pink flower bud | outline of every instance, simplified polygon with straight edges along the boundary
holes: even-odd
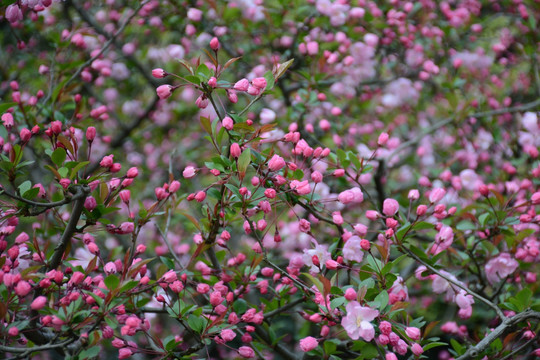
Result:
[[[27,295],[31,290],[32,288],[30,284],[26,281],[22,280],[20,281],[19,281],[15,287],[15,292],[19,297],[23,297]]]
[[[179,181],[175,180],[173,181],[172,181],[169,187],[169,191],[170,193],[174,193],[180,189],[181,185]]]
[[[411,190],[410,190],[408,194],[408,199],[411,201],[415,201],[419,199],[420,195],[419,196],[419,191],[415,189]]]
[[[387,142],[389,138],[389,136],[388,134],[383,132],[379,136],[377,143],[380,146],[384,146]]]
[[[200,202],[204,201],[206,197],[206,193],[203,191],[199,191],[195,196],[195,200],[199,202]]]
[[[30,306],[32,310],[39,310],[43,308],[46,305],[47,299],[45,296],[40,296],[33,300],[33,301]]]
[[[243,357],[244,358],[254,358],[255,354],[253,349],[251,347],[245,346],[241,346],[238,350],[239,355]]]
[[[223,118],[222,125],[226,130],[232,130],[234,126],[234,123],[232,119],[228,116],[227,116]]]
[[[56,120],[57,121],[54,121],[50,124],[51,130],[53,133],[57,135],[61,133],[62,129],[62,124],[60,121]]]
[[[235,83],[234,87],[233,88],[238,91],[247,91],[250,85],[248,79],[244,78]]]
[[[311,175],[311,178],[314,183],[321,183],[323,179],[323,175],[318,171],[314,171]]]
[[[95,139],[96,135],[96,128],[92,126],[91,126],[87,128],[86,133],[86,138],[88,142],[92,142]]]
[[[419,329],[415,327],[407,327],[405,331],[406,331],[407,336],[410,338],[414,341],[416,341],[420,339],[421,334],[420,329]]]
[[[127,204],[129,203],[131,194],[130,191],[131,190],[123,190],[121,191],[120,191],[119,195],[122,201]]]
[[[276,154],[276,155],[273,156],[268,163],[268,166],[271,171],[278,171],[284,167],[286,166],[285,162],[283,158]]]
[[[424,352],[424,351],[421,345],[417,343],[415,343],[411,346],[411,350],[414,355],[419,356]]]
[[[419,205],[417,208],[416,214],[419,216],[422,216],[426,214],[427,210],[427,206],[425,205]]]
[[[446,194],[446,190],[442,188],[434,188],[431,192],[429,196],[429,199],[430,203],[436,203],[440,201],[445,195]]]
[[[396,214],[398,212],[399,208],[399,203],[394,199],[389,198],[384,200],[383,205],[383,213],[388,216],[392,216]]]
[[[260,77],[253,79],[252,82],[251,82],[253,86],[261,90],[263,90],[266,88],[267,84],[267,82],[265,78],[264,77]]]
[[[100,163],[100,166],[103,167],[108,168],[112,167],[114,160],[113,161],[114,155],[106,155],[108,156],[104,156]]]
[[[120,171],[122,166],[121,165],[120,163],[113,163],[111,167],[109,169],[110,172],[115,173]]]
[[[132,167],[127,171],[126,176],[129,178],[134,178],[138,176],[138,169],[136,167]]]
[[[345,292],[345,299],[349,300],[347,301],[352,301],[357,299],[357,295],[356,291],[352,288],[348,288]]]
[[[241,154],[241,152],[242,152],[238,143],[233,143],[230,147],[230,153],[234,158],[238,158]]]
[[[217,37],[215,37],[211,39],[210,44],[211,49],[215,51],[218,51],[220,47],[220,45],[219,41]]]
[[[166,99],[171,96],[173,89],[174,88],[170,85],[166,84],[167,85],[162,85],[157,88],[156,91],[157,94],[160,99]]]
[[[167,76],[167,74],[164,70],[160,68],[157,68],[152,70],[152,76],[156,78],[163,78]]]
[[[85,199],[84,206],[88,211],[92,211],[96,208],[97,204],[97,203],[94,197],[90,196]]]
[[[264,194],[267,198],[272,199],[276,197],[276,191],[274,189],[270,189],[270,188],[265,190]]]
[[[20,132],[20,137],[22,142],[25,143],[29,141],[32,135],[31,131],[26,128],[23,128]]]
[[[318,341],[314,337],[308,336],[308,337],[301,339],[299,343],[300,345],[300,347],[304,352],[308,352],[314,349],[318,346]]]

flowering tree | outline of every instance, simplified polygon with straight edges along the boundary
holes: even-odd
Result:
[[[378,1],[353,0],[279,1],[89,1],[13,0],[1,2],[0,103],[0,352],[6,358],[143,358],[386,359],[528,359],[539,355],[540,292],[537,277],[540,254],[540,164],[538,160],[540,140],[539,2],[534,0]]]

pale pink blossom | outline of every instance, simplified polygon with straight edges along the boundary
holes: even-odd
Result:
[[[346,307],[347,315],[342,320],[341,324],[351,339],[358,340],[360,337],[368,342],[374,338],[375,334],[375,330],[373,326],[370,322],[374,320],[379,315],[379,311],[371,308],[362,306],[356,301],[351,301]]]
[[[348,239],[343,248],[343,255],[344,259],[351,261],[362,262],[364,254],[361,245],[361,238],[357,236],[353,236]]]
[[[485,267],[486,276],[489,282],[493,284],[502,280],[513,273],[518,268],[519,264],[516,260],[512,258],[510,254],[506,253],[502,253],[497,257],[489,260]]]

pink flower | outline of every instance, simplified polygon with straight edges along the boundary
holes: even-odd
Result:
[[[167,74],[164,70],[160,68],[155,68],[157,69],[153,69],[152,72],[153,77],[158,78],[164,78]]]
[[[315,249],[304,249],[304,253],[302,257],[304,264],[311,267],[309,272],[315,273],[319,273],[320,270],[318,265],[313,262],[314,258],[318,259],[319,264],[326,263],[326,261],[331,259],[331,254],[327,251],[327,247],[323,245],[320,245],[314,240],[311,241],[315,244]]]
[[[45,296],[40,296],[33,300],[33,301],[31,304],[31,309],[34,310],[39,310],[43,308],[46,305],[47,299]]]
[[[406,331],[407,336],[413,340],[416,341],[420,339],[421,333],[419,328],[415,327],[407,327],[405,331]]]
[[[453,231],[451,227],[445,225],[441,228],[439,232],[435,237],[435,242],[432,248],[431,247],[430,253],[435,255],[446,249],[450,247],[453,242],[454,236]]]
[[[284,159],[278,155],[277,154],[273,156],[268,163],[268,166],[271,171],[277,171],[281,169],[286,166]]]
[[[351,261],[362,262],[364,254],[362,250],[361,243],[361,238],[357,236],[353,236],[348,239],[343,248],[343,255],[344,259]]]
[[[195,196],[195,200],[199,202],[200,202],[204,201],[206,197],[206,193],[203,191],[199,191]]]
[[[31,290],[32,288],[30,284],[26,281],[22,280],[23,281],[19,281],[15,287],[15,292],[19,297],[23,297],[27,295]]]
[[[305,338],[300,340],[299,345],[300,343],[300,347],[304,352],[308,352],[314,349],[318,346],[318,341],[316,338],[309,336]]]
[[[171,96],[173,88],[171,85],[165,84],[166,85],[162,85],[157,88],[156,91],[157,94],[160,99],[166,99]]]
[[[238,158],[241,154],[241,152],[242,152],[238,143],[233,143],[230,147],[230,153],[234,158]]]
[[[113,161],[114,155],[107,155],[109,156],[104,156],[102,160],[100,162],[100,166],[103,167],[109,168],[113,165],[114,159]]]
[[[180,189],[181,185],[179,181],[175,180],[173,180],[170,185],[169,187],[169,191],[170,193],[174,193]]]
[[[17,21],[21,21],[23,20],[23,16],[22,11],[18,5],[19,4],[10,4],[6,9],[5,14],[5,18],[11,23],[13,23]]]
[[[183,170],[183,174],[184,178],[191,178],[195,176],[196,172],[195,168],[192,166],[188,166]]]
[[[292,189],[294,189],[297,194],[302,195],[306,195],[310,193],[311,189],[309,184],[307,180],[302,181],[294,180],[290,183],[291,190]]]
[[[125,347],[120,349],[119,350],[119,359],[125,359],[130,357],[134,354],[133,353],[130,349],[130,348]]]
[[[345,292],[344,296],[347,300],[351,301],[356,299],[357,298],[357,294],[355,290],[352,288],[348,288]]]
[[[218,51],[220,47],[220,45],[219,41],[217,37],[215,37],[211,39],[210,44],[209,44],[211,49],[215,51]]]
[[[22,142],[25,143],[29,141],[32,135],[31,131],[26,128],[23,128],[20,132],[20,137]]]
[[[368,342],[374,338],[375,332],[373,325],[369,323],[379,315],[379,311],[371,308],[362,306],[356,301],[351,301],[346,307],[347,315],[342,320],[341,324],[351,339],[358,340],[360,337]]]
[[[252,82],[251,82],[253,86],[261,90],[263,90],[266,88],[267,84],[267,83],[266,79],[262,77],[260,77],[253,79]]]
[[[429,199],[430,203],[436,203],[440,201],[445,196],[446,192],[446,190],[442,188],[436,188],[432,190],[429,196]]]
[[[380,134],[377,142],[379,146],[384,146],[387,142],[389,138],[389,136],[388,134],[383,132],[383,133]]]
[[[244,78],[235,83],[234,87],[234,90],[241,91],[247,91],[250,85],[248,79]]]
[[[221,331],[220,335],[223,340],[227,342],[232,341],[236,336],[236,334],[233,330],[229,329],[225,329]]]
[[[14,125],[14,119],[12,114],[10,113],[4,113],[1,117],[2,122],[3,120],[3,124],[9,131]]]
[[[245,346],[243,346],[238,349],[238,354],[244,358],[253,358],[255,354],[253,349],[251,347]]]
[[[510,275],[518,268],[519,264],[516,260],[512,258],[510,254],[506,253],[502,253],[497,257],[489,260],[485,267],[486,276],[489,282],[493,284],[505,278]]]
[[[411,201],[415,201],[419,199],[420,195],[419,196],[419,191],[416,189],[412,189],[414,190],[410,190],[408,194],[408,199]]]
[[[424,351],[421,345],[417,343],[414,343],[411,347],[411,351],[412,351],[414,355],[419,356],[424,352]]]
[[[396,214],[399,210],[399,203],[394,199],[389,198],[384,200],[383,205],[383,213],[388,216],[392,216]]]
[[[228,116],[227,116],[223,118],[222,125],[226,130],[232,130],[234,126],[234,123],[232,119]]]

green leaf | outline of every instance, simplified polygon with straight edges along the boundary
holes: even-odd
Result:
[[[79,354],[79,358],[82,359],[90,359],[96,357],[100,354],[101,350],[100,346],[94,346],[92,347],[84,350]]]
[[[408,233],[412,226],[411,227],[411,223],[408,222],[404,224],[404,225],[400,227],[396,233],[396,235],[397,239],[401,241],[405,235],[407,233]]]
[[[196,74],[201,76],[204,78],[201,80],[208,80],[212,75],[212,73],[210,69],[204,64],[200,64],[196,71]]]
[[[188,326],[194,331],[198,333],[202,333],[204,330],[206,326],[206,320],[201,317],[191,314],[188,318]]]
[[[279,68],[277,71],[275,78],[276,81],[282,76],[293,63],[294,61],[294,59],[290,59],[284,63],[280,64]]]
[[[200,119],[201,125],[206,132],[210,135],[212,135],[212,129],[210,119],[207,117],[201,116]]]
[[[118,277],[114,275],[109,275],[104,279],[105,284],[110,291],[116,290],[119,287],[120,281]]]
[[[52,153],[51,158],[51,159],[55,165],[56,164],[59,168],[63,164],[66,158],[66,151],[62,148],[58,148]]]
[[[478,220],[481,226],[484,227],[491,216],[491,213],[488,212],[483,214],[478,217]]]
[[[39,192],[39,188],[32,188],[23,193],[22,196],[24,198],[30,200],[34,199],[38,194]]]
[[[330,305],[332,309],[335,309],[340,306],[344,304],[346,300],[345,297],[338,297],[332,300],[331,299]]]
[[[26,180],[18,186],[18,190],[20,194],[24,194],[29,190],[31,189],[32,185],[32,183],[28,180]]]
[[[430,349],[441,346],[445,346],[449,344],[442,342],[433,342],[428,344],[424,346],[423,345],[424,352]]]
[[[265,91],[274,89],[273,88],[275,83],[275,81],[274,77],[271,71],[267,71],[264,75],[265,80],[266,78],[267,84],[265,90]]]
[[[456,229],[462,231],[470,230],[474,230],[476,229],[476,225],[473,223],[469,221],[462,221],[456,225]]]
[[[242,299],[237,299],[233,304],[233,308],[236,313],[240,315],[240,314],[244,314],[247,310],[248,309],[248,305],[246,301]]]
[[[173,270],[175,268],[174,261],[171,259],[166,257],[160,256],[160,260],[170,269]]]
[[[18,104],[14,102],[8,102],[6,103],[0,104],[0,113],[3,113],[10,108],[15,106]]]
[[[201,81],[199,77],[197,76],[192,75],[188,75],[184,77],[187,81],[197,85],[200,85]]]
[[[246,148],[239,157],[238,160],[238,169],[239,173],[245,175],[245,173],[251,161],[251,152],[249,148]]]

